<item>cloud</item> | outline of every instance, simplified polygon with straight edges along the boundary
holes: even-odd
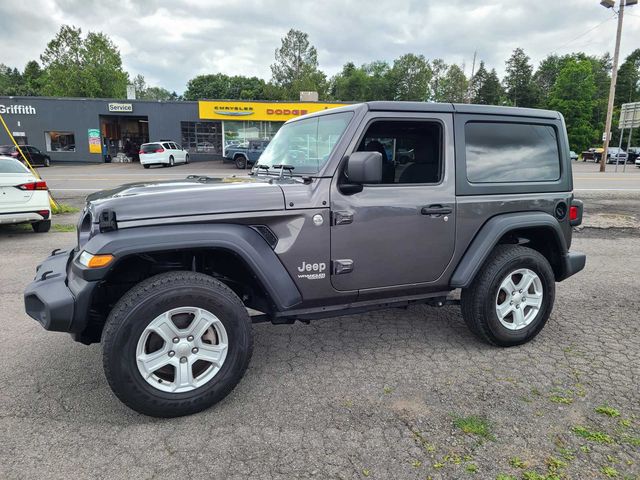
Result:
[[[109,2],[94,0],[35,0],[28,2],[1,2],[0,7],[0,28],[3,34],[0,62],[21,68],[31,59],[37,59],[63,22],[78,26],[85,31],[101,31],[110,36],[120,49],[125,67],[132,76],[142,73],[149,83],[182,92],[188,80],[198,74],[223,72],[228,74],[255,75],[269,80],[275,50],[290,27],[306,31],[318,50],[321,67],[328,75],[334,75],[348,60],[360,65],[378,59],[390,61],[402,54],[412,52],[462,65],[470,72],[474,50],[488,66],[504,72],[504,63],[514,48],[521,46],[536,64],[551,52],[561,54],[577,51],[600,55],[613,49],[615,22],[612,12],[601,7],[596,0],[539,0],[532,2],[505,0],[449,0],[445,1],[379,0],[375,2],[347,0],[326,0],[322,2],[303,0],[228,0],[224,1],[164,0]],[[632,51],[640,34],[640,6],[628,8],[623,33],[622,58]]]

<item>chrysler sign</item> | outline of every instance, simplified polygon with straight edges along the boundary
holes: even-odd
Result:
[[[8,105],[0,104],[0,114],[9,114],[32,115],[36,115],[36,110],[34,106],[28,105]]]
[[[108,106],[108,111],[111,112],[133,112],[133,105],[130,103],[109,103]]]

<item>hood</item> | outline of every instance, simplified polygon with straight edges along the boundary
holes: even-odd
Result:
[[[94,219],[99,218],[100,212],[106,209],[114,210],[118,222],[124,222],[145,219],[225,213],[280,210],[285,209],[283,192],[278,185],[269,183],[268,179],[247,177],[231,177],[223,179],[191,176],[181,180],[157,181],[126,184],[114,189],[96,192],[87,197],[87,204],[94,214]]]

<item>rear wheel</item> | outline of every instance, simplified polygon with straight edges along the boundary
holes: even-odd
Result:
[[[185,164],[188,164],[189,162],[189,157],[188,153],[185,157]]]
[[[147,169],[151,167],[150,166],[149,164],[143,164],[143,168]]]
[[[228,287],[210,276],[193,272],[170,272],[151,277],[134,287],[118,302],[108,317],[103,333],[103,360],[106,377],[111,387],[120,400],[133,409],[143,414],[160,417],[174,417],[195,413],[211,406],[227,396],[244,374],[252,353],[252,333],[250,319],[242,302]]]
[[[50,165],[50,160],[49,158],[45,158],[44,163],[44,167],[49,167]]]
[[[31,224],[32,228],[33,229],[35,233],[45,233],[49,231],[51,226],[51,220],[42,220],[44,221],[35,222]]]
[[[469,287],[462,290],[461,303],[463,317],[470,330],[478,337],[492,344],[500,346],[512,346],[525,343],[534,338],[546,324],[553,307],[555,295],[555,277],[547,259],[537,251],[526,247],[513,245],[498,245]]]
[[[172,167],[175,165],[174,157],[172,156],[170,156],[169,161],[169,166]]]
[[[239,169],[245,169],[247,165],[247,158],[241,155],[237,155],[239,156],[236,156],[234,160],[235,160],[236,167]]]

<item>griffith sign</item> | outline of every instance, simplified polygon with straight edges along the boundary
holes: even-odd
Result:
[[[31,115],[36,115],[36,108],[30,105],[24,105],[20,104],[16,105],[8,105],[0,104],[0,114],[8,114]]]

